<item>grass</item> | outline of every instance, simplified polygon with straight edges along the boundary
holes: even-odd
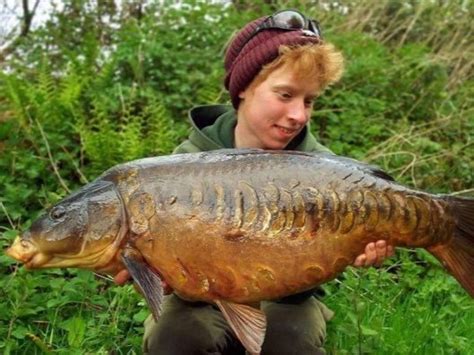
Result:
[[[355,270],[351,269],[343,273],[343,281],[339,280],[327,285],[329,293],[324,302],[336,312],[335,318],[328,324],[328,352],[334,354],[468,354],[474,347],[474,339],[470,336],[474,322],[474,304],[471,298],[457,283],[427,252],[399,250],[396,257],[380,269]]]

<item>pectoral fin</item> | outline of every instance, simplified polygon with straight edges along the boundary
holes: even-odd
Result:
[[[162,282],[159,276],[145,261],[139,252],[131,248],[127,248],[122,253],[122,261],[145,298],[152,312],[154,318],[157,320],[161,313],[161,305],[163,298],[163,289]]]
[[[265,335],[266,325],[266,318],[263,312],[250,306],[222,301],[217,300],[215,303],[221,311],[237,337],[249,353],[253,355],[260,354]]]

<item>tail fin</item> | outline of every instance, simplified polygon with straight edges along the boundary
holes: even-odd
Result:
[[[447,196],[445,199],[451,206],[456,223],[454,237],[450,243],[446,245],[442,245],[434,247],[428,249],[449,271],[468,292],[474,299],[474,199]]]

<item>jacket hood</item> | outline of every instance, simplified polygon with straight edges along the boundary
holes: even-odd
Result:
[[[201,150],[210,150],[226,148],[233,148],[234,142],[234,130],[237,123],[236,113],[232,106],[224,105],[208,105],[204,106],[199,106],[192,108],[189,112],[189,119],[193,130],[189,137],[189,141]]]

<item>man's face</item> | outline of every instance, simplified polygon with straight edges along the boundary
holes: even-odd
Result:
[[[256,86],[251,84],[245,91],[240,93],[241,102],[238,111],[238,121],[235,131],[235,142],[236,148],[284,149],[292,139],[296,137],[306,125],[310,117],[314,100],[318,92],[318,84],[313,80],[297,80],[291,67],[284,66],[275,70],[262,82]]]

